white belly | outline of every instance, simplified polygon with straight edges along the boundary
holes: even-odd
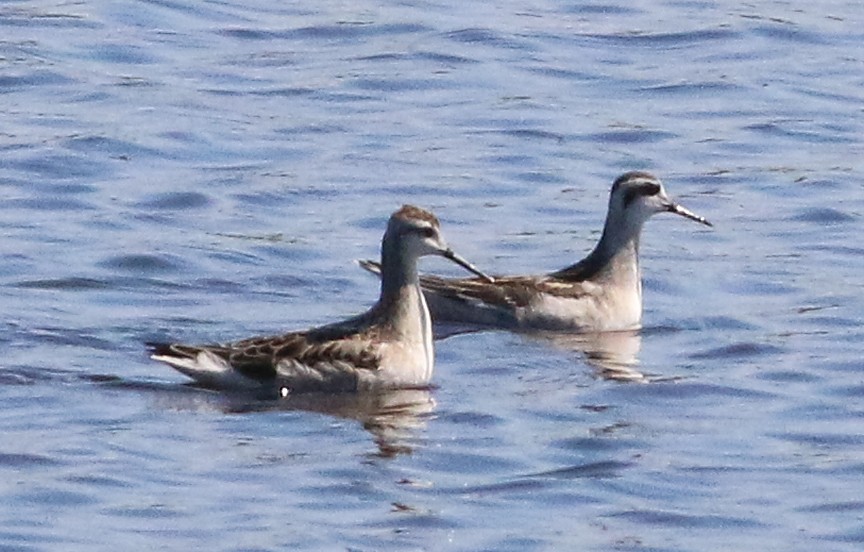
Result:
[[[542,294],[528,307],[521,309],[517,316],[522,328],[592,331],[592,332],[613,331],[636,329],[640,327],[642,310],[641,298],[638,293],[622,294],[611,296],[601,294],[570,298]]]

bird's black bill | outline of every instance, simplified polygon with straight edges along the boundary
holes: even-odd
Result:
[[[446,258],[458,264],[467,270],[477,275],[489,283],[494,283],[494,279],[481,271],[465,259],[456,253],[451,249],[447,249],[441,254]]]

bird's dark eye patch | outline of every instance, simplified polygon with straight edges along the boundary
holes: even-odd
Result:
[[[659,184],[652,182],[647,182],[631,188],[626,191],[623,199],[625,208],[639,196],[653,196],[659,194],[661,189]]]
[[[656,195],[660,192],[660,185],[652,182],[653,183],[647,183],[641,187],[641,195],[651,196]]]
[[[420,233],[423,237],[428,238],[433,238],[436,234],[436,232],[434,228],[430,227],[427,227],[420,229]]]

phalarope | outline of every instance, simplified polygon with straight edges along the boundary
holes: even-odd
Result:
[[[382,280],[379,300],[370,310],[348,320],[304,331],[269,337],[256,337],[222,345],[150,344],[153,359],[166,363],[205,386],[220,388],[272,389],[283,396],[296,392],[349,392],[383,388],[423,387],[429,383],[433,369],[433,350],[430,315],[419,285],[417,263],[420,256],[439,255],[457,263],[486,281],[492,280],[448,247],[440,232],[439,221],[432,213],[407,204],[391,215],[382,241],[381,252]]]
[[[537,329],[599,332],[637,329],[641,326],[642,306],[642,288],[638,252],[640,235],[644,223],[655,213],[670,212],[711,227],[710,222],[679,205],[668,197],[660,180],[649,173],[636,171],[626,173],[617,178],[611,188],[607,217],[600,240],[587,257],[573,265],[546,275],[494,277],[494,283],[474,278],[450,279],[433,276],[421,276],[421,282],[433,320],[522,330]],[[361,261],[361,267],[380,274],[380,266],[371,261]]]

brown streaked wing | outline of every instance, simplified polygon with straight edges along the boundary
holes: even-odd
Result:
[[[462,279],[447,279],[434,276],[421,276],[422,287],[441,296],[456,299],[470,299],[479,301],[489,305],[510,308],[528,307],[532,300],[540,293],[567,298],[577,298],[589,294],[579,282],[570,282],[550,276],[523,276],[495,277],[495,283],[488,283],[478,278]]]
[[[549,276],[544,278],[537,283],[537,289],[543,293],[557,297],[571,299],[576,299],[588,296],[593,295],[584,281],[570,281]]]
[[[234,368],[248,377],[260,380],[267,380],[276,376],[276,364],[280,358],[300,356],[307,347],[306,333],[300,332],[277,336],[248,338],[228,345],[222,349],[227,349],[229,353],[227,359]]]
[[[275,377],[277,363],[289,359],[311,367],[320,362],[328,363],[336,361],[347,363],[359,369],[377,370],[380,364],[380,357],[371,345],[371,341],[351,332],[349,328],[325,327],[320,331],[298,332],[277,336],[251,338],[236,342],[225,348],[210,349],[215,353],[227,358],[233,367],[248,377],[261,380]]]
[[[377,350],[370,341],[358,338],[330,341],[311,346],[295,360],[311,366],[321,362],[326,363],[343,362],[359,370],[378,370],[381,363],[381,357]]]

